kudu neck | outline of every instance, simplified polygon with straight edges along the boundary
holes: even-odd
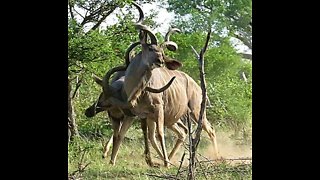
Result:
[[[126,76],[124,86],[124,90],[128,98],[128,102],[132,104],[134,106],[137,102],[138,99],[147,85],[151,77],[151,71],[150,65],[143,61],[141,61],[141,54],[140,54],[134,58],[129,65],[126,72]]]

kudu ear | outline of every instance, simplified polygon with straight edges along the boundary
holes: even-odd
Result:
[[[92,74],[92,77],[97,84],[101,86],[103,85],[102,80],[102,79],[94,74]]]
[[[165,60],[165,64],[167,68],[171,70],[175,70],[181,67],[182,67],[182,63],[181,63],[178,61],[177,60],[166,57]]]

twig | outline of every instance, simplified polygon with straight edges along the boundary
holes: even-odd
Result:
[[[207,180],[207,177],[205,172],[202,167],[201,162],[200,164],[198,158],[197,157],[196,159],[200,167],[200,169],[201,169],[206,180]]]
[[[248,81],[244,72],[242,72],[242,77],[247,84],[247,80]]]
[[[78,167],[78,169],[70,174],[70,176],[74,176],[76,173],[80,173],[80,174],[84,172],[85,168],[87,168],[88,165],[92,163],[90,162],[88,163],[82,167]]]
[[[74,8],[72,9],[80,16],[82,16],[80,17],[84,19],[85,17]]]
[[[176,175],[176,179],[177,178],[180,172],[180,170],[182,166],[184,159],[186,153],[184,152],[181,159],[180,165],[178,169],[178,171]]]
[[[73,100],[78,90],[81,85],[83,77],[77,82],[76,87],[73,93],[72,98]]]
[[[216,160],[209,160],[199,161],[201,162],[205,162],[203,163],[207,162],[220,161],[252,161],[252,158],[227,158],[229,159],[224,159],[218,160],[220,159]]]
[[[72,7],[71,0],[68,0],[68,5],[71,18],[72,20],[76,19],[74,17],[74,15],[72,11],[73,5]]]
[[[164,160],[157,156],[159,154],[151,152],[150,152],[150,154],[155,156],[155,158],[159,160]],[[170,162],[168,162],[171,166],[176,167],[178,167],[176,165]]]
[[[78,169],[72,172],[72,174],[71,172],[69,176],[71,176],[71,178],[75,176],[77,172],[78,173],[81,175],[91,162],[90,162],[85,165],[83,165],[83,161],[85,153],[87,152],[89,148],[87,147],[82,150],[80,148],[81,153],[82,152],[80,160],[78,164]]]
[[[200,57],[200,56],[197,52],[192,45],[190,45],[195,54],[196,59],[199,59]]]
[[[83,160],[85,154],[88,148],[87,147],[82,150],[83,152],[81,155],[80,161],[79,164],[81,164]]]
[[[165,179],[173,179],[177,180],[175,179],[179,180],[179,178],[174,177],[176,176],[168,175],[164,175],[162,176],[154,174],[150,174],[144,173],[144,175],[151,176],[151,177],[155,177]]]
[[[192,135],[194,133],[191,133],[191,123],[189,113],[187,115],[187,121],[188,127],[189,137],[188,135],[189,139],[189,159],[188,174],[188,179],[192,179],[194,177],[193,172],[194,172],[193,169],[192,149],[193,145],[192,146],[193,142]]]
[[[77,78],[75,77],[71,78],[69,78],[68,81],[71,82]]]
[[[211,162],[212,165],[214,165],[212,162],[212,160],[210,160],[206,157],[199,153],[197,154],[206,159],[206,161],[199,161],[199,163],[204,162]]]

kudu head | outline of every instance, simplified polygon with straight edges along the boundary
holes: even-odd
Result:
[[[166,47],[170,50],[176,50],[177,48],[176,44],[170,41],[162,43],[161,45],[158,45],[157,39],[153,32],[147,26],[140,24],[136,24],[136,29],[137,27],[140,31],[140,35],[141,53],[141,58],[142,64],[146,65],[150,70],[154,69],[155,68],[162,67],[164,66],[171,70],[175,70],[182,66],[182,64],[178,61],[170,58],[165,55],[164,51],[164,47]],[[151,43],[147,43],[147,39],[148,35],[150,37]]]
[[[105,98],[103,93],[100,93],[99,97],[96,102],[95,102],[89,107],[85,110],[85,113],[86,117],[93,117],[97,114],[103,111],[108,110],[106,109],[110,106],[107,104],[105,105],[101,104],[107,102],[102,100],[105,99]]]
[[[102,87],[102,91],[99,96],[99,97],[90,107],[86,109],[85,114],[88,117],[92,117],[99,113],[103,111],[110,110],[115,108],[109,100],[111,96],[119,99],[123,98],[121,96],[121,89],[123,84],[123,77],[125,68],[126,67],[122,66],[121,67],[117,67],[113,68],[107,72],[103,79],[93,74],[92,76],[94,80],[98,85]],[[109,84],[109,79],[112,74],[117,71],[123,71],[116,74],[119,75],[113,79],[116,80],[122,79],[116,83],[114,83],[116,87],[114,87]]]
[[[139,42],[137,42],[137,44],[141,43],[141,57],[142,64],[143,64],[150,68],[151,70],[158,67],[162,67],[165,65],[168,69],[172,70],[176,70],[178,68],[182,66],[182,65],[179,61],[172,59],[168,57],[164,54],[164,47],[167,47],[169,50],[174,51],[178,48],[176,44],[176,43],[173,42],[169,40],[170,34],[174,32],[180,32],[180,30],[176,28],[171,29],[166,35],[165,40],[165,42],[160,45],[158,45],[158,43],[157,39],[155,35],[148,26],[142,24],[142,21],[144,17],[143,14],[142,10],[140,6],[133,2],[133,4],[139,11],[140,17],[137,23],[135,23],[135,27],[140,31],[139,38]],[[146,43],[149,35],[151,43]]]

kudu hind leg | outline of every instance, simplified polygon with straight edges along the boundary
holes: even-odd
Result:
[[[210,138],[212,142],[214,149],[214,157],[219,158],[220,158],[217,142],[215,130],[212,127],[210,123],[210,121],[209,123],[206,117],[206,114],[204,113],[202,125],[202,129],[206,131]],[[192,119],[195,120],[196,120],[197,123],[198,121],[199,115],[197,112],[196,114],[192,112],[190,114]]]
[[[187,135],[187,133],[184,128],[179,127],[179,126],[176,122],[175,124],[171,125],[173,126],[167,127],[177,134],[178,138],[175,145],[169,155],[169,160],[171,160],[175,155],[181,146],[185,139]],[[180,123],[184,126],[182,122]]]
[[[203,127],[202,125],[203,130],[205,130],[209,136],[213,144],[214,148],[214,157],[219,158],[220,158],[217,142],[215,130],[212,128],[210,122],[208,122],[206,118],[204,118]]]

